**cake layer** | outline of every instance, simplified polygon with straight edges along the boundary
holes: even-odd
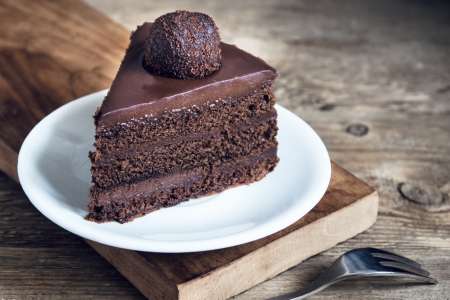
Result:
[[[197,132],[182,136],[176,135],[155,140],[150,140],[144,143],[124,145],[110,144],[109,147],[104,147],[103,152],[99,151],[100,154],[95,157],[93,161],[95,164],[100,166],[105,164],[109,164],[109,161],[118,159],[121,160],[137,155],[151,151],[156,147],[160,147],[169,146],[173,144],[186,143],[198,140],[219,139],[227,130],[229,135],[240,130],[251,130],[251,128],[272,121],[276,122],[276,117],[277,115],[275,110],[271,111],[271,112],[237,123],[232,127],[230,126],[225,129],[215,129],[203,132]]]
[[[119,151],[126,149],[131,145],[144,144],[150,141],[154,142],[168,137],[179,136],[187,136],[194,133],[220,130],[239,125],[251,122],[251,118],[257,118],[269,113],[273,112],[274,99],[271,89],[271,81],[266,83],[251,91],[243,97],[229,97],[221,99],[213,99],[202,105],[198,105],[190,107],[181,107],[176,110],[168,111],[156,117],[149,116],[138,119],[131,119],[126,122],[116,124],[110,127],[97,126],[95,147],[99,155]]]
[[[178,138],[153,145],[131,149],[127,152],[118,152],[113,155],[101,157],[93,163],[92,168],[94,183],[97,188],[102,189],[152,177],[200,167],[215,166],[228,161],[239,159],[246,156],[259,154],[265,150],[278,146],[275,137],[277,132],[276,121],[276,115],[272,114],[267,117],[259,120],[251,125],[238,128],[229,128],[210,133]]]
[[[218,99],[245,95],[249,91],[265,82],[274,80],[276,76],[276,71],[262,60],[232,45],[221,43],[222,65],[218,71],[200,80],[180,80],[154,75],[143,68],[143,50],[146,39],[149,35],[152,25],[151,23],[146,23],[136,29],[131,38],[130,44],[116,77],[97,117],[98,124],[109,126],[116,123],[125,122],[131,118],[137,119],[147,114],[157,114],[161,112],[186,106],[199,105],[211,99]]]
[[[126,222],[157,209],[175,205],[186,200],[222,191],[233,186],[252,183],[261,179],[274,168],[278,160],[276,153],[276,148],[266,151],[260,155],[246,158],[242,160],[223,164],[213,168],[199,168],[171,175],[142,181],[125,186],[115,188],[102,192],[92,191],[88,219],[99,222],[115,220],[122,223]]]

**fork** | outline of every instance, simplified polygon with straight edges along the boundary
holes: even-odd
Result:
[[[295,300],[304,299],[334,284],[343,280],[372,277],[405,277],[420,282],[428,284],[437,284],[436,280],[430,277],[430,273],[423,269],[420,264],[412,260],[394,253],[379,249],[373,248],[359,248],[347,252],[340,256],[328,269],[323,272],[313,281],[302,290],[300,291],[272,298],[269,300]]]

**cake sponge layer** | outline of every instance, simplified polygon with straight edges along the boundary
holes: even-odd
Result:
[[[222,191],[233,186],[252,183],[261,179],[277,165],[276,147],[266,151],[260,155],[248,157],[242,160],[226,163],[210,169],[206,168],[199,168],[168,176],[153,178],[136,183],[111,189],[107,191],[93,193],[89,208],[88,219],[99,222],[109,221],[128,222],[134,218],[164,207],[172,206],[186,200]]]
[[[157,115],[148,115],[144,117],[136,119],[131,119],[125,122],[106,127],[102,126],[97,126],[96,131],[96,139],[95,143],[96,151],[96,155],[106,155],[127,149],[133,145],[140,145],[161,140],[175,136],[186,136],[201,132],[209,132],[226,128],[239,126],[246,122],[251,123],[253,118],[259,117],[273,111],[274,97],[271,91],[271,83],[269,80],[257,88],[248,92],[244,96],[215,99],[211,99],[200,105],[196,105],[169,110]]]
[[[255,155],[267,149],[276,147],[277,143],[275,136],[277,132],[275,111],[261,119],[255,120],[254,125],[240,128],[227,128],[220,131],[201,133],[185,137],[175,137],[153,144],[149,144],[138,148],[130,149],[126,152],[119,152],[115,155],[98,157],[93,159],[92,172],[96,189],[104,189],[114,186],[130,183],[136,180],[142,180],[154,176],[159,176],[200,167],[212,167],[228,161],[239,159],[248,155]]]

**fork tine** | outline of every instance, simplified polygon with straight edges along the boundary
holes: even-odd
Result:
[[[392,261],[381,260],[380,262],[379,260],[379,264],[386,267],[390,267],[396,269],[412,274],[432,279],[433,278],[429,277],[430,273],[420,268],[416,268],[409,265],[407,265],[403,263]]]
[[[395,262],[401,263],[409,266],[412,268],[419,270],[428,276],[430,273],[422,268],[421,265],[417,264],[412,264],[407,260],[402,259],[397,256],[383,253],[372,253],[372,256],[378,258]]]
[[[374,248],[369,248],[371,255],[376,257],[383,258],[390,260],[401,262],[412,265],[418,268],[421,268],[421,265],[415,261],[408,258],[392,252],[380,249]]]

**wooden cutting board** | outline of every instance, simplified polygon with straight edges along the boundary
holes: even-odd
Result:
[[[59,106],[80,96],[109,87],[128,43],[129,33],[125,28],[81,2],[72,0],[51,2],[5,0],[0,3],[0,26],[2,33],[0,40],[0,169],[17,181],[16,164],[20,146],[27,133],[40,119]],[[333,163],[332,180],[326,194],[319,204],[303,218],[291,226],[266,238],[240,246],[214,251],[185,254],[144,253],[119,249],[87,241],[92,247],[112,264],[146,296],[153,299],[225,299],[276,275],[310,257],[354,236],[370,227],[377,220],[378,198],[376,191],[337,165]]]

